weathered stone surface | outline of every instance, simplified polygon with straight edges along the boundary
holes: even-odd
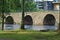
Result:
[[[43,25],[43,23],[44,17],[48,14],[50,14],[54,16],[56,20],[56,23],[54,24],[58,24],[59,22],[59,11],[41,11],[39,12],[25,12],[25,16],[28,15],[30,15],[31,16],[33,20],[33,24],[36,25]],[[12,13],[10,14],[13,18],[15,23],[21,23],[22,15],[22,13],[20,12],[16,13]],[[6,18],[8,16],[7,14]]]

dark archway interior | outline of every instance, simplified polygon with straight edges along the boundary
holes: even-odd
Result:
[[[14,19],[10,16],[8,16],[5,21],[6,24],[14,24]]]
[[[50,14],[47,14],[44,19],[43,24],[46,25],[52,26],[56,24],[55,23],[56,20],[54,16]]]
[[[33,25],[33,20],[31,16],[29,15],[28,15],[24,17],[24,24],[27,25]]]

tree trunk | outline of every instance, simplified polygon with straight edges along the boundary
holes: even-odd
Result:
[[[4,0],[2,2],[2,30],[4,30]]]
[[[21,29],[24,29],[24,0],[22,0],[22,23],[21,21],[22,25],[21,23]]]

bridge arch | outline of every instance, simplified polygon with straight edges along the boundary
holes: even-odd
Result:
[[[31,16],[30,15],[26,15],[24,18],[24,24],[27,25],[33,25],[33,20]]]
[[[14,20],[12,16],[8,16],[5,20],[5,24],[14,24]]]
[[[44,17],[43,21],[43,25],[47,25],[51,26],[55,25],[56,20],[54,16],[52,14],[48,14]]]

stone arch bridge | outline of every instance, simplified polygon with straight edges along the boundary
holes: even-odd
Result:
[[[59,21],[59,11],[42,11],[38,12],[25,12],[25,17],[28,22],[29,19],[29,22],[33,24],[34,25],[42,25],[46,23],[46,25],[50,25],[48,24],[53,25],[51,24],[55,25],[53,24],[58,25]],[[9,13],[11,14],[6,16],[6,17],[11,16],[13,17],[15,23],[21,23],[22,16],[22,12],[17,12],[15,13]],[[28,23],[26,22],[26,24],[30,24]],[[50,20],[51,23],[49,23]],[[27,17],[28,18],[26,18],[26,17]]]

